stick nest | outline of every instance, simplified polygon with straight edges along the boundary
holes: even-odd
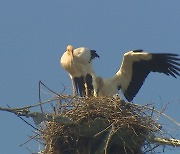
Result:
[[[67,122],[61,123],[53,121],[49,121],[44,124],[45,126],[41,133],[41,138],[44,142],[45,148],[42,152],[44,154],[87,154],[92,154],[96,153],[101,154],[117,154],[139,154],[143,153],[142,148],[147,144],[147,139],[152,135],[159,131],[159,125],[153,120],[152,115],[153,113],[144,106],[136,105],[132,103],[127,103],[122,100],[118,98],[96,98],[94,97],[84,98],[68,96],[59,96],[57,100],[56,107],[54,107],[54,116],[65,117],[69,120]]]

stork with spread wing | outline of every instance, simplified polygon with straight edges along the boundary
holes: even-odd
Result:
[[[116,74],[112,77],[107,79],[103,79],[103,78],[98,76],[98,78],[94,73],[93,78],[94,94],[96,97],[103,96],[111,96],[111,97],[118,93],[119,89],[120,91],[120,88],[125,97],[128,101],[132,101],[142,86],[146,78],[150,72],[156,72],[171,76],[175,78],[180,75],[180,62],[179,64],[180,59],[177,54],[167,53],[151,53],[145,52],[142,50],[133,50],[135,51],[130,51],[124,54],[123,60],[120,68]]]

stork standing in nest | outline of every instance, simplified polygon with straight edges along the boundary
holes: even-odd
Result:
[[[92,65],[92,60],[97,57],[99,57],[95,50],[91,50],[87,48],[83,47],[81,47],[74,49],[75,48],[71,45],[69,45],[68,44],[67,49],[62,56],[60,60],[60,63],[64,70],[68,72],[72,81],[73,93],[73,95],[80,94],[80,96],[90,96],[93,90],[92,79],[92,75],[94,72]]]
[[[135,96],[138,92],[149,73],[152,72],[164,73],[166,75],[176,78],[176,76],[180,76],[180,62],[179,64],[180,59],[177,54],[165,53],[153,53],[143,52],[143,50],[133,50],[135,51],[130,51],[124,54],[123,60],[120,68],[117,72],[113,77],[106,79],[101,78],[103,77],[93,75],[94,96],[95,95],[96,97],[103,96],[108,96],[113,97],[121,88],[121,90],[125,97],[128,101],[132,101]]]

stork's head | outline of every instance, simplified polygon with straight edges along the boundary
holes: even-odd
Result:
[[[73,56],[73,52],[74,48],[72,45],[68,45],[67,47],[67,51],[66,52],[71,56]]]
[[[96,79],[96,83],[98,87],[102,87],[104,83],[103,79],[101,78],[103,77],[98,76]]]

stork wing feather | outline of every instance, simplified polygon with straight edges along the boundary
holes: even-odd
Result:
[[[123,90],[124,95],[128,101],[132,101],[135,96],[138,92],[146,78],[150,72],[156,72],[163,73],[167,75],[172,76],[176,79],[176,76],[180,76],[180,62],[179,64],[180,59],[177,54],[161,53],[150,53],[142,52],[142,51],[138,53],[136,49],[136,53],[132,51],[127,53],[124,57],[123,62],[120,69],[120,72],[125,72],[120,74],[125,77],[124,78],[128,76],[127,80],[129,82],[125,81],[129,84],[121,84],[122,92]],[[132,70],[127,70],[127,69],[131,69]]]
[[[91,50],[87,48],[82,47],[74,49],[73,55],[78,58],[78,62],[84,64],[90,63],[92,59],[96,58],[97,56],[99,59],[99,56],[96,52],[95,50]]]
[[[89,74],[88,73],[85,77],[85,79],[83,76],[79,77],[74,77],[75,88],[76,88],[77,93],[79,93],[81,97],[85,96],[86,95],[85,86],[85,82],[87,84],[88,94],[88,96],[91,96],[92,94],[93,89],[92,80],[92,76]]]
[[[133,71],[132,69],[133,72],[130,83],[129,84],[127,88],[124,93],[124,95],[128,101],[132,101],[134,97],[138,92],[141,87],[142,86],[145,79],[148,75],[150,72],[151,71],[147,69],[147,63],[144,61],[140,61],[142,62],[134,62],[133,66],[132,67]]]
[[[74,77],[75,86],[77,93],[81,94],[79,95],[81,96],[85,96],[85,87],[84,86],[85,82],[83,76],[79,77]]]
[[[90,50],[91,54],[91,56],[90,61],[95,58],[97,57],[98,59],[100,57],[96,52],[95,50]]]

